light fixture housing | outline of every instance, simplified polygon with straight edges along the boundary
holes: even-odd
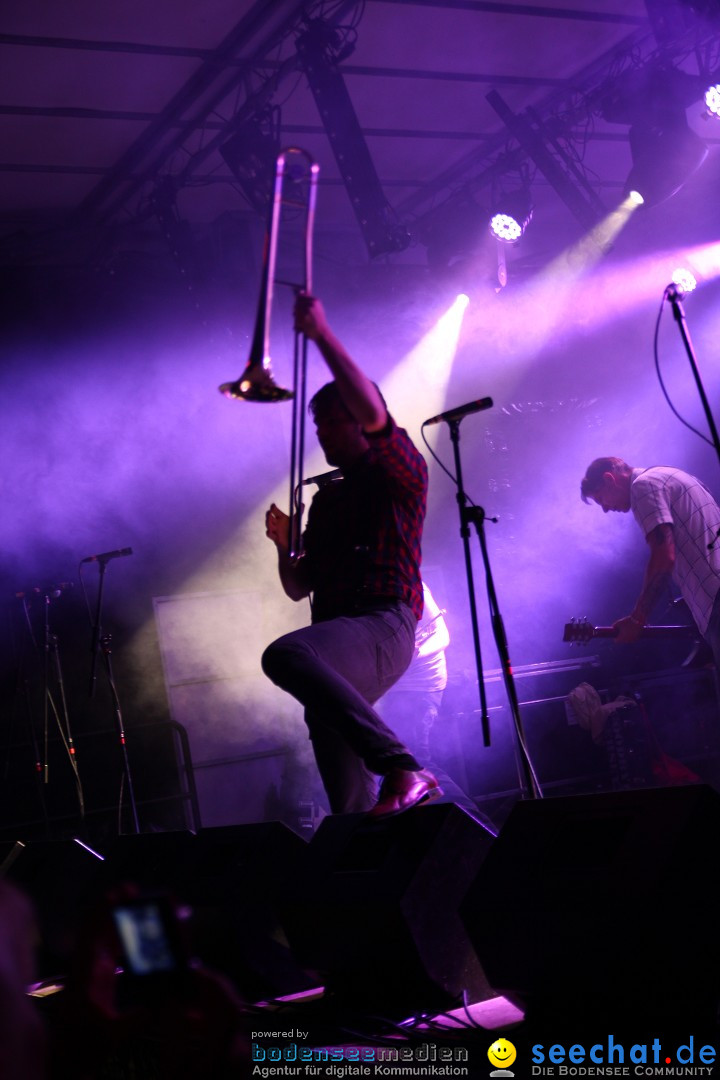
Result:
[[[625,186],[626,194],[635,191],[641,195],[645,206],[652,206],[663,202],[677,193],[704,162],[708,154],[708,148],[704,141],[689,128],[684,108],[669,101],[665,106],[646,119],[637,121],[629,128],[629,139],[633,165]]]
[[[276,159],[280,150],[279,119],[275,110],[268,109],[236,128],[227,140],[218,147],[219,151],[232,173],[249,205],[258,212],[265,216],[273,193]]]

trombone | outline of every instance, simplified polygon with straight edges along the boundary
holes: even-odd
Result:
[[[305,434],[307,356],[307,338],[295,330],[293,357],[293,390],[279,387],[272,376],[269,343],[274,284],[290,285],[296,292],[312,293],[312,244],[319,166],[307,151],[294,147],[282,149],[277,158],[269,226],[265,236],[262,279],[249,361],[241,375],[236,381],[222,384],[218,390],[228,398],[253,402],[275,402],[293,400],[292,419],[290,479],[289,551],[290,558],[297,559],[302,553],[302,504],[298,496],[302,481]],[[282,212],[288,206],[304,212],[304,273],[302,283],[276,280],[276,260]],[[293,197],[288,194],[290,184]],[[299,189],[301,196],[294,195]]]

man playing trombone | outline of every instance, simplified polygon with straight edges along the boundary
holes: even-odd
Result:
[[[342,470],[342,480],[321,487],[310,506],[301,557],[290,556],[289,518],[273,503],[266,515],[266,535],[276,544],[281,584],[291,600],[312,597],[312,624],[272,642],[263,655],[262,666],[269,678],[303,704],[316,760],[333,813],[369,811],[374,817],[399,813],[442,794],[434,775],[424,769],[371,707],[404,673],[413,656],[415,628],[424,606],[420,570],[420,546],[426,503],[428,468],[407,434],[392,418],[378,389],[357,366],[330,328],[321,302],[301,293],[295,304],[295,330],[315,342],[334,379],[315,394],[309,407],[327,463]],[[383,777],[378,798],[377,777]]]

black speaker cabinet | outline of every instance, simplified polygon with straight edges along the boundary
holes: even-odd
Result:
[[[720,826],[720,796],[707,786],[697,785],[530,801],[517,803],[469,890],[460,911],[492,988],[522,1003],[528,1016],[568,1015],[587,1020],[677,1022],[685,1015],[694,1022],[713,1021],[720,991],[720,927],[717,916],[720,870],[716,849]]]
[[[278,907],[288,879],[297,874],[305,859],[308,845],[305,840],[279,821],[204,829],[197,834],[179,832],[118,837],[108,849],[106,880],[109,885],[129,880],[146,892],[167,892],[192,909],[192,939],[197,956],[209,967],[227,974],[247,1000],[298,992],[311,987],[312,981],[293,959],[280,931]]]
[[[344,1003],[383,1010],[394,1015],[397,1010],[445,1006],[465,990],[475,1002],[493,996],[457,911],[459,903],[494,839],[478,822],[452,803],[421,808],[373,824],[360,814],[326,817],[309,845],[308,856],[283,908],[282,920],[290,945],[300,963],[317,972],[328,990]]]

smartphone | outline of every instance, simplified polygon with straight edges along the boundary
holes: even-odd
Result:
[[[113,918],[123,953],[123,970],[127,976],[145,978],[155,975],[169,976],[187,970],[187,960],[182,944],[178,921],[172,902],[167,897],[149,897],[123,902],[113,907]]]

